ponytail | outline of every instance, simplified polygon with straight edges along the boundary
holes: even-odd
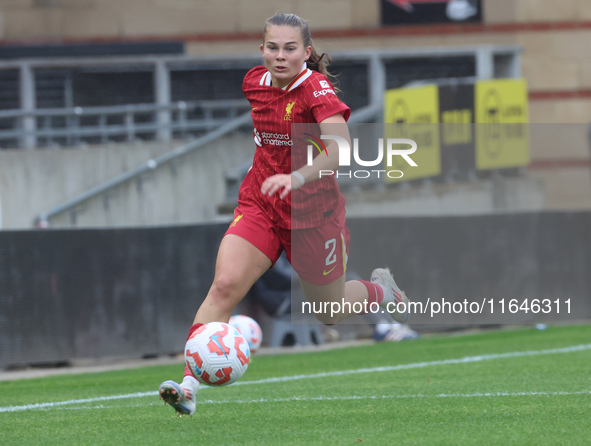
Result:
[[[318,54],[317,50],[314,47],[311,41],[310,45],[312,49],[310,56],[307,62],[308,67],[313,70],[319,72],[327,77],[332,75],[328,71],[327,66],[331,63],[331,59],[330,55],[326,53]]]

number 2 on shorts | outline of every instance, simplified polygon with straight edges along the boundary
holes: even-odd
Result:
[[[325,249],[330,249],[330,251],[326,259],[325,265],[328,266],[336,262],[337,261],[337,257],[335,253],[336,249],[336,238],[332,238],[334,239],[327,240],[325,244]]]

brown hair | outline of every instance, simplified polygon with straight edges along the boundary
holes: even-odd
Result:
[[[263,43],[265,42],[267,29],[270,25],[277,26],[289,26],[295,28],[299,28],[301,32],[301,36],[305,47],[309,46],[312,48],[310,56],[307,61],[308,68],[317,71],[330,78],[333,85],[336,81],[336,77],[329,72],[327,67],[331,62],[331,58],[329,54],[325,53],[319,54],[314,47],[311,37],[310,29],[307,21],[294,14],[276,14],[276,15],[266,20],[263,31]],[[338,89],[335,84],[335,90],[339,90]]]

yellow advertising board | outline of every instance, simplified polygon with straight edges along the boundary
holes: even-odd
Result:
[[[478,81],[475,85],[475,107],[476,129],[475,159],[476,169],[483,170],[516,167],[529,164],[529,135],[528,126],[529,118],[527,88],[525,80],[521,79],[502,79],[498,80]]]
[[[438,127],[439,119],[439,98],[437,85],[426,85],[428,86],[388,90],[385,94],[384,107],[385,139],[392,138],[400,138],[411,139],[417,143],[417,151],[410,156],[417,166],[410,166],[403,158],[398,156],[394,157],[392,167],[385,166],[386,171],[397,170],[403,172],[403,177],[394,179],[386,176],[386,181],[391,183],[436,176],[441,173],[441,163],[439,133]]]

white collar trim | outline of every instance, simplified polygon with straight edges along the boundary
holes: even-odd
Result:
[[[304,62],[301,70],[296,77],[300,76],[305,70],[307,73],[302,76],[292,85],[290,87],[288,91],[290,91],[294,89],[303,83],[308,77],[312,75],[312,70],[307,68],[307,64],[308,63]],[[268,70],[261,78],[260,85],[271,86],[272,79],[271,74]],[[281,88],[285,91],[289,84]]]

